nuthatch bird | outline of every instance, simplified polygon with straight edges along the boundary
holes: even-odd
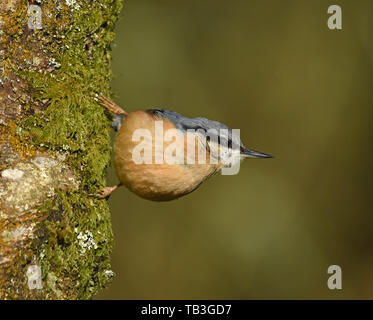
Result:
[[[117,131],[116,140],[114,146],[114,161],[116,173],[121,183],[113,187],[107,187],[92,196],[100,199],[107,198],[115,190],[122,185],[141,197],[155,201],[167,201],[175,199],[190,193],[196,189],[207,179],[223,169],[230,167],[246,158],[272,158],[272,156],[245,148],[241,142],[239,137],[234,131],[222,123],[204,118],[188,118],[170,110],[162,109],[152,109],[141,111],[126,112],[108,98],[100,96],[99,98],[103,106],[114,114],[113,128]],[[139,153],[139,129],[150,134],[142,136],[142,149]],[[136,152],[139,157],[147,155],[149,161],[137,161],[134,156]],[[168,131],[173,132],[174,139],[166,139],[163,133]],[[174,161],[164,161],[166,155]],[[232,150],[238,151],[235,157]],[[150,154],[145,150],[147,146]],[[174,151],[170,154],[170,148]],[[180,154],[177,150],[183,150]]]

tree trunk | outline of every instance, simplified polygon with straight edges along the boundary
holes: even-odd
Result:
[[[110,136],[110,120],[107,113],[98,103],[94,95],[101,94],[108,95],[110,77],[110,42],[114,39],[113,27],[121,8],[121,0],[1,0],[0,7],[1,18],[0,23],[0,299],[89,299],[101,288],[108,284],[113,275],[109,258],[112,248],[113,238],[109,211],[106,201],[93,199],[87,195],[102,187],[105,181],[105,169],[109,165],[111,149]]]

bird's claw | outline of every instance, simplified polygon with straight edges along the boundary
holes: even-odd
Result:
[[[112,191],[110,187],[106,187],[100,190],[96,193],[92,194],[89,194],[89,196],[99,199],[108,199],[110,196]]]

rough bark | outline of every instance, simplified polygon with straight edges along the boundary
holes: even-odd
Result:
[[[105,181],[105,170],[110,160],[110,121],[108,115],[95,99],[95,94],[109,94],[110,68],[110,43],[114,38],[113,27],[121,8],[121,0],[41,0],[37,1],[15,0],[2,0],[0,4],[0,221],[0,299],[80,299],[89,298],[108,283],[113,276],[109,258],[112,248],[113,238],[109,211],[106,202],[91,198],[87,195],[102,187]],[[37,28],[35,12],[29,9],[30,4],[41,8],[41,28]]]

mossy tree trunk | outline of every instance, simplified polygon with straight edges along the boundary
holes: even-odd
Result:
[[[2,0],[0,4],[1,19],[0,24],[0,299],[80,299],[89,298],[108,283],[113,275],[109,258],[111,252],[113,240],[109,211],[106,202],[93,199],[87,195],[103,186],[105,179],[105,170],[110,161],[110,121],[108,115],[95,99],[97,93],[108,95],[110,77],[110,42],[114,39],[113,27],[121,9],[121,0]]]

